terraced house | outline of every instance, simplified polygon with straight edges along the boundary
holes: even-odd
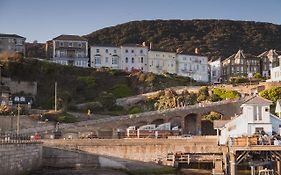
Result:
[[[0,53],[7,52],[15,52],[22,53],[24,56],[25,52],[25,42],[26,38],[18,35],[16,34],[0,34]]]
[[[125,44],[121,46],[121,55],[120,68],[123,70],[129,71],[134,70],[140,70],[146,72],[148,71],[148,47],[144,45],[132,44]]]
[[[204,56],[197,55],[193,55],[181,53],[179,54],[177,54],[177,73],[178,75],[190,77],[197,81],[202,82],[207,82],[209,81],[208,70],[208,58]]]
[[[101,45],[97,46],[91,46],[91,67],[98,68],[102,67],[106,67],[114,69],[120,69],[120,65],[119,63],[121,62],[120,55],[121,50],[120,47],[115,46],[111,45]]]
[[[222,73],[221,75],[223,80],[226,81],[230,81],[228,80],[232,77],[246,77],[255,73],[260,73],[260,58],[256,56],[249,54],[244,54],[243,50],[239,50],[237,53],[232,55],[226,59],[222,61]]]
[[[79,35],[61,35],[47,42],[47,46],[46,46],[48,58],[49,56],[53,61],[53,62],[65,65],[71,65],[81,67],[89,67],[88,62],[89,62],[88,51],[88,42],[86,38],[78,36]]]
[[[277,51],[273,49],[271,49],[269,50],[264,52],[258,56],[261,60],[261,75],[264,77],[270,77],[270,71],[271,69],[279,66],[279,60],[278,56],[280,56],[281,52]]]
[[[177,69],[176,58],[176,53],[174,52],[168,52],[157,50],[149,50],[148,53],[148,62],[149,62],[148,66],[148,71],[156,74],[160,74],[165,72],[173,74],[176,74]]]

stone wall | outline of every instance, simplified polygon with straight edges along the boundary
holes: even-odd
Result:
[[[33,143],[29,142],[31,143],[0,143],[0,175],[18,175],[27,173],[39,168],[41,168],[40,167],[42,163],[42,144],[40,143]]]
[[[10,88],[12,94],[23,92],[26,94],[30,94],[35,97],[37,93],[37,82],[18,81],[14,81],[9,78],[2,78],[2,82],[7,86]]]
[[[168,153],[177,153],[175,152],[189,153],[193,154],[194,153],[205,155],[222,154],[222,147],[217,146],[217,142],[216,137],[195,137],[192,139],[110,139],[108,140],[104,139],[100,140],[96,139],[92,140],[44,140],[44,145],[60,147],[66,149],[71,149],[80,150],[89,153],[105,156],[109,156],[116,157],[124,159],[135,160],[145,162],[161,162],[165,165],[170,165],[168,164],[173,162],[167,162],[166,159]]]
[[[57,148],[43,147],[43,165],[47,167],[66,168],[72,168],[84,166],[99,167],[99,163],[98,156],[96,155],[90,154],[77,150],[69,151],[71,150],[65,150]]]
[[[23,129],[37,127],[41,128],[42,127],[49,127],[52,129],[54,129],[54,124],[50,122],[39,122],[36,120],[34,120],[30,117],[26,115],[21,115],[20,118],[20,127],[21,131]],[[12,130],[16,130],[16,128],[17,116],[13,116],[9,115],[11,116],[1,116],[0,119],[0,131],[2,132]]]

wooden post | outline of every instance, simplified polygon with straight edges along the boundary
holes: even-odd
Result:
[[[219,143],[219,129],[215,129],[217,130],[217,145],[221,145]]]
[[[17,113],[18,111],[17,116],[17,128],[16,133],[17,131],[17,135],[19,135],[20,127],[20,106],[18,103],[17,108]]]
[[[281,164],[280,160],[278,160],[276,161],[277,169],[277,175],[281,175]]]
[[[230,175],[237,175],[236,172],[237,171],[236,162],[235,154],[234,153],[230,153]]]
[[[55,113],[57,110],[57,82],[55,82]]]
[[[255,167],[253,166],[251,166],[251,175],[255,175]]]

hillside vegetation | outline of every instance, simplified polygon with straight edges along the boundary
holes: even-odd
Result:
[[[150,73],[140,73],[142,72],[129,73],[117,70],[108,69],[104,68],[100,69],[86,68],[67,66],[31,59],[22,59],[18,61],[0,61],[3,66],[2,71],[2,76],[9,77],[13,80],[20,81],[36,81],[38,84],[38,92],[35,101],[36,107],[47,108],[53,108],[54,96],[54,85],[56,81],[58,85],[58,94],[60,107],[67,108],[76,104],[95,101],[103,109],[109,109],[114,107],[114,103],[116,98],[124,97],[166,88],[166,87],[188,85],[186,84],[195,83],[188,78],[186,78],[168,74],[164,75],[157,75]]]
[[[163,49],[169,51],[174,51],[178,48],[185,52],[193,53],[195,48],[200,48],[202,54],[212,57],[227,57],[237,52],[238,49],[244,49],[245,52],[257,55],[268,49],[274,49],[281,50],[281,26],[269,23],[265,23],[248,21],[214,20],[154,20],[148,21],[134,21],[99,30],[85,36],[89,39],[89,44],[112,44],[121,45],[127,43],[133,43],[152,42],[155,49]]]

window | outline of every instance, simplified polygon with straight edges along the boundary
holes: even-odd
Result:
[[[128,49],[127,50],[126,48],[125,53],[128,53]]]
[[[263,127],[256,127],[255,130],[256,133],[262,133],[260,132],[264,131]]]
[[[131,62],[134,63],[134,58],[133,59],[132,57]]]
[[[82,43],[79,42],[78,45],[78,47],[82,47]]]
[[[115,55],[117,52],[115,48],[114,51]]]
[[[140,51],[141,55],[143,52],[142,48]]]
[[[141,63],[143,63],[143,57],[141,57]]]
[[[73,45],[73,43],[71,42],[69,42],[69,47],[72,47]]]
[[[105,52],[108,53],[108,49],[106,49]]]
[[[95,60],[95,64],[101,64],[101,60],[100,57],[96,57]]]
[[[134,53],[134,50],[131,50],[131,53]]]
[[[258,108],[258,118],[261,122],[262,118],[262,107],[260,105]]]
[[[99,53],[99,49],[96,49],[96,53]]]
[[[108,57],[106,57],[105,60],[106,63],[108,63]]]
[[[125,60],[126,63],[128,63],[128,57],[126,57]]]
[[[199,65],[197,65],[197,70],[199,70]]]
[[[118,58],[112,58],[112,64],[118,64],[117,59]]]
[[[59,42],[61,47],[63,47],[64,43],[63,42]]]

